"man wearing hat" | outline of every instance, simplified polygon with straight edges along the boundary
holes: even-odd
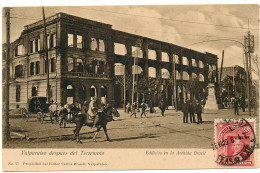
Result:
[[[186,100],[186,102],[182,104],[183,119],[183,123],[188,123],[188,119],[189,107],[190,103],[189,105],[189,100]]]
[[[98,110],[97,106],[96,105],[97,98],[95,97],[94,97],[89,104],[89,107],[88,112],[87,112],[90,117],[88,118],[94,119],[94,123],[93,126],[96,126],[97,121],[98,123],[99,118],[97,114]]]
[[[197,115],[197,124],[201,123],[202,125],[202,115],[201,117],[202,111],[202,106],[198,100],[196,100],[195,112]]]

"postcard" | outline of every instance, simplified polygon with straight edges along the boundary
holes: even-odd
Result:
[[[3,171],[45,171],[112,170],[172,169],[247,168],[259,168],[259,6],[255,4],[218,5],[174,5],[68,6],[4,7],[2,21],[2,118],[3,128],[2,163]]]

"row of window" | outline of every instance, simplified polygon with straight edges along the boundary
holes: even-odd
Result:
[[[30,40],[29,49],[29,53],[32,53],[40,51],[40,39],[33,39],[35,40]],[[47,46],[48,50],[50,48],[56,47],[56,35],[55,33],[53,34],[49,34],[47,37]],[[24,49],[24,45],[22,44],[15,46],[15,56],[17,56],[25,54]]]
[[[35,61],[37,62],[31,62],[30,65],[30,74],[31,76],[34,75],[40,74],[40,61]],[[51,58],[49,61],[49,72],[55,72],[56,67],[55,58]],[[45,63],[44,68],[45,69],[44,72],[47,73],[47,62],[45,59]]]
[[[181,78],[181,73],[178,71],[176,71],[176,79],[178,80],[182,79],[185,80],[189,80],[190,78],[195,79],[197,79],[198,78],[197,74],[193,73],[190,75],[185,71],[183,71],[183,77]],[[114,74],[117,75],[124,75],[124,69],[125,71],[124,65],[120,63],[117,63],[113,66],[115,66],[114,70],[115,68]],[[152,67],[149,67],[148,70],[148,76],[152,78],[156,78],[157,73],[156,68]],[[170,79],[170,74],[168,70],[169,69],[162,68],[161,71],[161,78],[166,79]],[[136,65],[134,66],[133,64],[132,69],[132,74],[141,74],[143,70],[142,69],[140,66]],[[199,73],[199,81],[204,81],[204,77],[201,73],[200,75]]]
[[[114,50],[115,54],[120,55],[126,56],[127,52],[125,45],[123,44],[118,43],[114,43]],[[133,46],[132,47],[132,56],[134,57],[143,58],[143,53],[141,49],[141,48]],[[157,54],[155,50],[149,49],[148,50],[148,59],[155,60],[157,59]],[[195,67],[204,68],[204,65],[202,61],[198,61],[198,64],[195,59],[192,59],[191,65]],[[161,60],[164,62],[170,62],[170,58],[168,54],[169,53],[163,52],[161,54]],[[173,55],[173,60],[174,60],[176,64],[180,64],[180,61],[178,56]],[[189,60],[187,57],[183,57],[183,65],[189,65]]]
[[[68,72],[83,72],[99,74],[104,74],[105,72],[105,62],[101,61],[99,61],[95,60],[88,64],[84,64],[82,59],[80,58],[73,58],[69,57],[67,63],[68,68]]]
[[[30,70],[29,72],[30,76],[35,75],[36,75],[40,74],[40,70],[41,66],[40,61],[34,61],[36,62],[31,62],[30,65]],[[18,64],[20,65],[16,65],[14,69],[14,74],[15,78],[18,78],[23,77],[23,72],[24,68],[22,64]],[[55,72],[56,68],[55,58],[51,58],[49,61],[49,72]],[[47,62],[45,59],[45,64],[46,65],[42,66],[45,70],[44,69],[45,74],[47,72],[47,68],[46,67]]]
[[[16,94],[15,99],[16,97],[16,102],[20,102],[21,100],[21,86],[20,85],[16,85]],[[31,90],[31,94],[32,98],[33,96],[37,96],[38,95],[38,91],[36,86],[33,86]],[[50,90],[50,97],[52,97],[52,90]],[[51,84],[50,87],[51,89]]]
[[[75,47],[81,49],[86,47],[87,46],[83,44],[83,36],[79,35],[72,34],[68,34],[68,47]],[[105,45],[104,40],[96,38],[91,38],[90,41],[91,41],[90,44],[90,50],[95,51],[105,52]]]

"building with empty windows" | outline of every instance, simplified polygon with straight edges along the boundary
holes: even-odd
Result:
[[[131,102],[132,94],[132,79],[135,75],[135,85],[134,100],[140,100],[145,99],[155,106],[156,106],[163,92],[169,105],[173,105],[176,100],[180,104],[187,98],[195,97],[199,99],[207,95],[207,86],[212,77],[212,70],[214,73],[213,82],[217,83],[217,56],[208,52],[204,53],[199,52],[172,44],[112,29],[111,25],[98,22],[62,13],[59,13],[46,19],[48,41],[48,53],[50,88],[50,99],[55,102],[64,104],[75,102],[84,103],[82,102],[96,96],[99,100],[99,103],[112,103],[122,107],[124,96],[123,76],[125,76],[126,92],[125,91],[126,102]],[[26,107],[28,98],[35,96],[46,96],[47,81],[46,62],[43,40],[43,21],[39,21],[25,26],[19,38],[11,44],[10,73],[10,110],[19,107]]]

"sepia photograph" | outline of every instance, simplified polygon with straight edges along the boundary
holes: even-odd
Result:
[[[9,152],[16,151],[24,157],[45,155],[42,149],[49,149],[46,155],[67,155],[66,149],[107,149],[129,151],[126,149],[145,149],[144,155],[161,155],[159,149],[174,149],[173,154],[169,151],[166,155],[184,155],[182,159],[186,156],[193,155],[193,159],[199,158],[211,151],[208,157],[213,158],[211,165],[204,164],[203,168],[212,167],[226,168],[231,166],[240,167],[259,167],[259,27],[259,4],[220,4],[218,5],[158,5],[84,6],[66,6],[2,7],[2,149]],[[102,155],[102,151],[90,153],[83,150],[74,155]],[[49,151],[51,149],[60,149],[65,152]],[[189,149],[195,149],[190,155]],[[31,165],[23,162],[23,166]]]

